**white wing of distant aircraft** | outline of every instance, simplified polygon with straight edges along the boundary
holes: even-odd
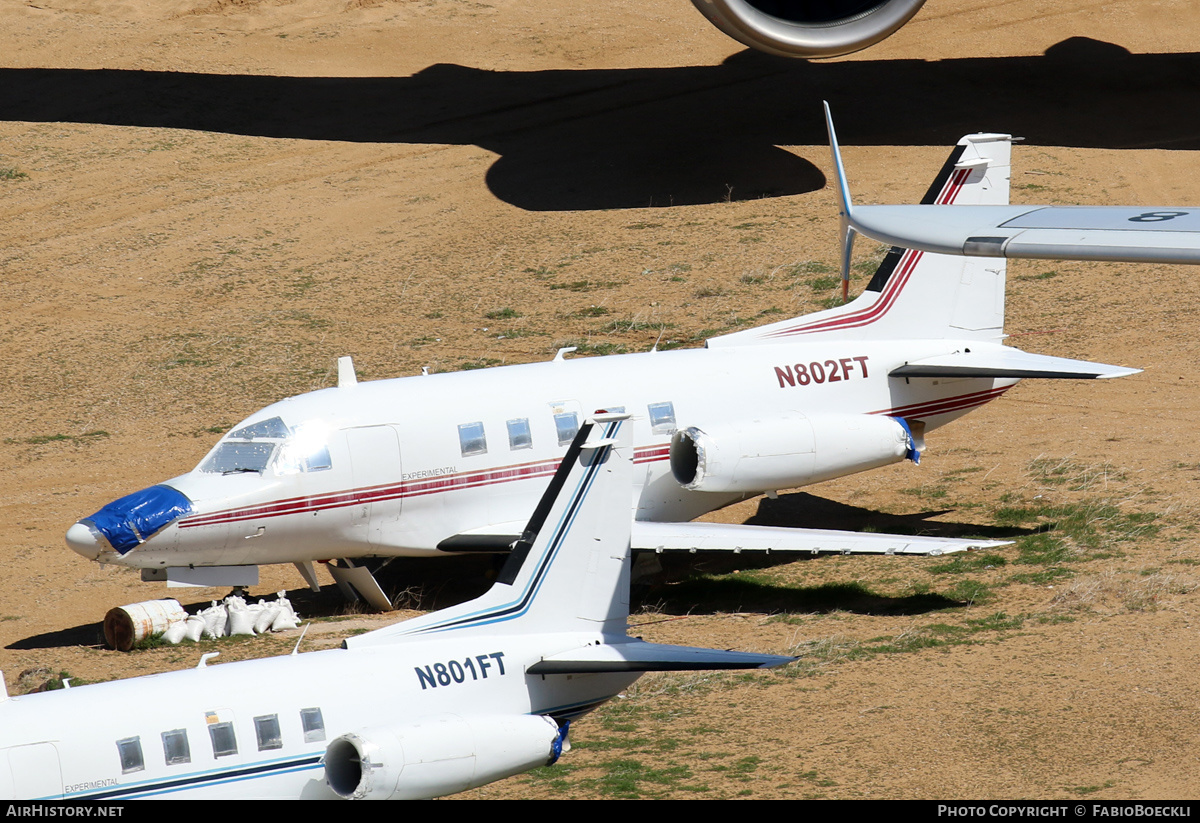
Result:
[[[857,206],[852,209],[849,223],[857,231],[880,241],[936,253],[990,257],[1187,264],[1200,264],[1200,209],[1177,207],[1083,206],[1024,206],[963,208],[931,206]]]
[[[342,649],[240,662],[14,697],[0,693],[0,797],[12,799],[118,800],[141,798],[419,799],[452,794],[555,762],[567,749],[570,722],[617,695],[646,671],[768,668],[791,662],[791,657],[647,643],[627,635],[630,562],[628,504],[635,454],[626,415],[600,415],[582,424],[493,588],[478,599],[344,641]]]
[[[923,203],[919,205],[856,205],[852,204],[828,104],[825,105],[847,254],[855,232],[901,248],[939,254],[983,257],[1151,263],[1200,264],[1200,208],[1131,206],[1051,206]],[[974,164],[988,165],[988,158],[971,142],[961,146],[956,165],[962,175]]]
[[[861,296],[845,305],[711,339],[700,349],[565,359],[516,366],[358,383],[348,362],[341,364],[338,387],[287,399],[253,414],[227,434],[193,471],[108,504],[67,531],[67,544],[90,560],[143,569],[143,578],[198,585],[254,585],[261,564],[293,563],[314,586],[313,561],[336,560],[330,572],[383,608],[388,603],[360,559],[509,549],[584,417],[602,408],[630,413],[635,446],[631,504],[633,549],[647,551],[764,551],[936,554],[1001,544],[991,541],[709,524],[693,519],[740,499],[775,490],[795,488],[898,462],[919,460],[928,433],[999,397],[1023,378],[1108,378],[1134,374],[1137,369],[1029,353],[1003,345],[1006,262],[897,248],[890,251]],[[924,200],[945,207],[1008,208],[1010,136],[980,133],[961,139]]]

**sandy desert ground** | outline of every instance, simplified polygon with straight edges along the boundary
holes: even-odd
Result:
[[[1026,137],[1014,150],[1014,202],[1188,204],[1200,202],[1200,8],[1190,0],[932,0],[911,25],[873,50],[827,62],[783,61],[748,52],[707,25],[685,0],[616,0],[601,4],[519,0],[31,0],[0,5],[0,540],[7,580],[0,594],[0,668],[11,693],[40,680],[31,668],[99,680],[194,665],[197,648],[118,653],[97,646],[97,624],[109,607],[167,594],[133,574],[100,569],[66,550],[66,527],[113,498],[190,469],[226,428],[270,401],[333,383],[335,357],[351,353],[365,379],[545,359],[568,341],[603,351],[644,351],[657,340],[697,346],[707,334],[813,310],[828,298],[838,239],[819,100],[833,104],[854,192],[861,202],[915,202],[961,133],[992,129]],[[634,621],[648,640],[802,654],[790,670],[747,677],[652,677],[575,730],[576,749],[555,769],[478,790],[471,797],[1186,798],[1199,796],[1200,462],[1193,433],[1200,419],[1199,279],[1186,267],[1025,263],[1010,265],[1007,328],[1015,344],[1034,351],[1143,367],[1144,374],[1111,382],[1030,382],[930,437],[925,460],[729,508],[716,519],[1014,536],[1017,546],[968,559],[822,558],[761,568],[699,561],[648,592]],[[337,612],[335,597],[308,598],[291,567],[266,570],[256,595],[287,588],[311,615]],[[454,595],[456,572],[416,570],[413,603],[426,608]],[[320,621],[312,648],[391,617]],[[222,659],[287,651],[295,638],[221,645]],[[188,606],[223,593],[188,590]]]

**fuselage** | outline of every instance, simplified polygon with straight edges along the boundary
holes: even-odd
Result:
[[[526,770],[500,757],[486,764],[484,738],[509,738],[511,724],[534,724],[538,714],[561,720],[578,716],[615,695],[635,680],[636,674],[529,676],[524,670],[547,654],[597,642],[597,637],[567,634],[454,638],[361,649],[324,651],[174,672],[0,700],[0,796],[17,799],[126,799],[152,797],[337,798],[327,783],[322,759],[332,741],[351,733],[382,741],[394,736],[409,747],[402,755],[389,751],[392,760],[409,759],[400,783],[414,796],[436,796],[489,770],[502,776]],[[432,730],[443,745],[417,749],[422,727]]]
[[[143,568],[256,565],[342,558],[431,554],[451,535],[518,533],[584,416],[600,409],[629,411],[634,417],[635,475],[631,505],[635,520],[683,522],[769,487],[731,492],[687,490],[671,472],[672,434],[691,426],[708,429],[809,415],[894,416],[933,429],[1000,395],[1017,381],[1005,379],[889,379],[888,371],[909,361],[980,343],[945,340],[824,341],[690,350],[563,360],[490,369],[367,382],[300,395],[271,405],[234,427],[195,470],[160,484],[180,494],[178,508],[162,508],[160,519],[129,527],[125,547],[104,539],[71,547],[99,561]]]

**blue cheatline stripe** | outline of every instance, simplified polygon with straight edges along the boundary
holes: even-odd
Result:
[[[538,567],[518,597],[507,603],[455,618],[449,622],[416,629],[412,634],[444,631],[491,624],[514,619],[526,613],[539,591],[551,566],[567,537],[580,509],[612,447],[606,446],[592,453],[594,457],[572,494],[571,502],[554,528],[554,532],[542,557],[537,560]],[[614,437],[622,421],[612,421],[603,435],[606,439]]]
[[[225,769],[217,769],[185,775],[168,779],[157,779],[116,787],[110,787],[98,792],[79,792],[66,795],[64,799],[116,799],[155,795],[213,785],[218,785],[320,768],[323,753]]]

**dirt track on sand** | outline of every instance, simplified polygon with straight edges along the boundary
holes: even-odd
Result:
[[[131,574],[100,570],[64,548],[65,528],[111,499],[193,467],[223,429],[272,400],[332,383],[334,358],[349,353],[367,379],[548,358],[565,340],[642,351],[659,338],[698,343],[702,334],[814,310],[831,294],[819,271],[836,261],[836,224],[818,101],[832,101],[856,198],[863,202],[908,202],[920,197],[951,143],[968,130],[1010,131],[1028,138],[1014,149],[1015,202],[1193,204],[1200,198],[1199,9],[1187,0],[1008,2],[932,0],[914,24],[872,51],[824,63],[782,63],[739,50],[681,0],[425,2],[175,0],[164,4],[51,0],[0,6],[0,376],[0,537],[7,577],[0,599],[0,663],[10,692],[33,666],[94,680],[194,665],[197,649],[115,654],[92,645],[105,609],[166,593]],[[649,640],[804,654],[789,672],[740,677],[651,677],[607,711],[578,724],[575,751],[549,774],[501,782],[475,796],[1186,798],[1200,796],[1195,515],[1200,499],[1195,271],[1171,267],[1017,263],[1009,268],[1008,332],[1026,349],[1146,368],[1133,378],[1096,383],[1030,382],[931,437],[925,460],[718,512],[728,522],[857,522],[1016,534],[1055,522],[1058,542],[1032,539],[983,560],[826,558],[693,579],[651,591],[635,621]],[[292,568],[266,570],[258,595],[289,588],[310,614],[333,610],[333,599],[305,599]],[[223,646],[223,659],[290,649],[287,639]],[[382,619],[321,622],[312,647]]]

